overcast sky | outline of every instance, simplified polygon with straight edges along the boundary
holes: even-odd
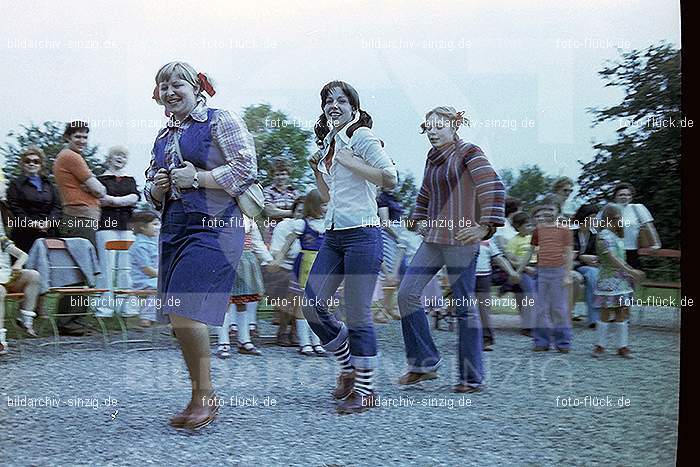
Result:
[[[185,1],[147,2],[124,0],[76,2],[35,1],[3,2],[0,36],[3,111],[0,115],[0,137],[23,124],[84,119],[92,122],[90,143],[98,145],[102,156],[111,145],[122,144],[130,150],[129,169],[141,184],[153,141],[164,112],[151,98],[156,70],[170,60],[184,60],[214,77],[217,95],[208,102],[212,107],[241,112],[244,106],[265,102],[288,114],[294,123],[310,129],[320,112],[319,90],[327,82],[337,78],[351,83],[360,93],[362,107],[373,116],[375,133],[385,141],[387,151],[401,169],[421,177],[429,144],[418,128],[427,109],[446,104],[466,111],[473,124],[460,135],[481,147],[498,170],[536,163],[551,175],[579,176],[579,161],[593,158],[591,140],[613,139],[615,125],[593,129],[587,108],[615,104],[621,97],[619,91],[604,87],[597,73],[606,61],[618,58],[620,51],[645,48],[662,40],[680,47],[680,14],[678,1],[625,0],[549,1],[341,1]]]

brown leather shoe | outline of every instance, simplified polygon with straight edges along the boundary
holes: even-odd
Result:
[[[188,416],[183,424],[183,428],[194,430],[198,430],[210,424],[215,419],[218,414],[221,402],[217,397],[215,393],[211,393],[207,404],[203,406],[193,406],[190,410]]]
[[[169,419],[169,425],[178,428],[183,428],[190,414],[190,412],[193,406],[192,401],[191,401],[184,410]]]
[[[436,372],[427,372],[423,373],[413,372],[407,372],[398,381],[400,385],[410,385],[418,383],[422,381],[437,379],[438,376]]]
[[[617,352],[618,355],[624,358],[628,358],[628,359],[632,358],[631,351],[628,347],[621,347],[623,348],[619,348]]]
[[[342,400],[347,398],[353,393],[355,377],[355,373],[354,371],[350,373],[341,373],[337,378],[337,382],[336,387],[332,393],[334,399],[338,400]]]
[[[475,387],[459,383],[461,384],[454,385],[452,391],[456,393],[475,393],[483,391],[483,388],[479,386],[480,387]]]
[[[378,405],[377,396],[374,391],[367,395],[364,395],[354,390],[348,398],[337,405],[336,409],[339,414],[345,414],[360,413]]]

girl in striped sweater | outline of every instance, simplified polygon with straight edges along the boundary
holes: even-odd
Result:
[[[399,288],[398,299],[409,371],[399,379],[399,384],[406,385],[437,378],[436,370],[441,365],[441,357],[431,337],[429,325],[421,303],[421,294],[425,286],[445,264],[458,316],[459,338],[458,346],[460,382],[454,387],[454,392],[475,392],[481,390],[483,378],[482,353],[482,329],[478,310],[475,304],[475,273],[480,241],[489,239],[499,226],[504,225],[504,208],[505,194],[504,185],[479,147],[459,139],[457,131],[466,119],[452,107],[437,107],[427,113],[425,122],[421,125],[432,146],[428,153],[422,185],[416,203],[413,219],[423,223],[424,240],[408,268]]]

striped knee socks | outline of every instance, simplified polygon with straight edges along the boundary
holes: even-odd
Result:
[[[357,392],[363,395],[367,396],[373,392],[373,386],[372,382],[373,378],[373,369],[355,368],[355,382],[354,387]]]
[[[333,353],[341,368],[341,373],[350,373],[354,371],[354,367],[352,365],[350,361],[350,355],[348,343],[346,339],[341,346],[335,351]]]

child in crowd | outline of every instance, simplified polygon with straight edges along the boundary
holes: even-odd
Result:
[[[278,317],[277,345],[284,347],[297,346],[299,342],[296,338],[296,323],[291,318],[297,315],[295,310],[289,311],[290,307],[286,303],[293,302],[292,295],[297,294],[303,294],[303,290],[298,286],[293,270],[296,259],[302,248],[298,239],[291,244],[282,261],[278,262],[273,261],[264,269],[267,299],[273,303]],[[286,242],[288,236],[294,229],[294,220],[304,218],[304,196],[299,196],[294,201],[291,208],[293,215],[293,219],[285,219],[276,225],[273,231],[270,246],[270,253],[275,257]]]
[[[254,319],[258,304],[264,293],[264,286],[260,264],[264,265],[274,260],[263,242],[259,228],[253,219],[243,215],[245,226],[244,245],[242,255],[236,271],[236,276],[231,295],[231,303],[226,313],[223,325],[218,330],[218,346],[216,354],[219,358],[228,358],[230,354],[230,344],[229,327],[233,319],[234,310],[236,310],[238,353],[248,355],[260,356],[261,352],[255,347],[251,340],[249,322],[249,316]]]
[[[491,351],[494,343],[494,332],[490,320],[490,308],[492,277],[492,263],[496,264],[504,271],[508,274],[509,279],[512,284],[518,284],[520,281],[520,277],[510,264],[503,256],[495,241],[492,239],[480,241],[480,251],[477,259],[475,292],[478,304],[483,331],[483,351]]]
[[[406,226],[401,228],[397,229],[398,237],[398,255],[396,259],[398,266],[398,274],[395,282],[400,283],[407,269],[407,265],[411,262],[417,251],[423,241],[423,237],[417,233],[419,223],[411,220],[412,213],[403,220]],[[421,300],[427,316],[439,316],[447,311],[442,308],[443,297],[443,293],[440,285],[445,276],[443,267],[438,274],[431,279],[422,292]]]
[[[532,236],[528,253],[518,269],[518,273],[522,273],[528,264],[537,246],[537,296],[535,302],[536,316],[534,334],[534,352],[548,351],[552,343],[560,353],[566,353],[570,351],[572,333],[568,307],[567,287],[571,286],[571,274],[573,259],[573,236],[571,230],[555,221],[560,212],[557,204],[539,204],[532,213],[537,224]]]
[[[293,269],[300,291],[304,289],[312,266],[323,241],[323,235],[325,231],[324,217],[326,212],[326,203],[322,202],[320,193],[317,189],[313,189],[305,196],[303,218],[293,220],[292,231],[287,235],[285,243],[275,254],[275,265],[280,266],[294,242],[299,241],[301,249],[294,263]],[[310,328],[299,307],[295,307],[296,323],[296,330],[299,340],[299,352],[306,356],[327,356],[318,337]]]
[[[629,301],[633,296],[634,290],[632,281],[641,281],[644,277],[644,273],[631,267],[625,260],[624,228],[622,218],[622,210],[619,205],[611,203],[604,208],[602,214],[601,225],[609,226],[599,232],[596,241],[597,256],[600,266],[596,286],[594,292],[596,306],[600,306],[600,317],[596,326],[598,338],[598,343],[594,348],[592,355],[597,358],[603,355],[606,343],[606,337],[609,321],[613,321],[618,329],[619,341],[617,354],[624,358],[631,358],[631,352],[628,346]]]
[[[137,290],[157,289],[158,275],[158,262],[159,258],[158,247],[158,238],[161,226],[161,222],[157,213],[152,211],[139,211],[132,215],[131,222],[135,240],[129,250],[131,270],[132,287]],[[148,327],[157,320],[155,306],[147,305],[140,309],[140,323],[142,327]]]
[[[534,313],[532,301],[536,292],[536,267],[537,255],[533,252],[519,277],[519,282],[515,284],[511,281],[501,288],[501,293],[510,291],[516,293],[517,303],[521,318],[521,334],[531,337],[531,331],[534,325],[533,320]],[[524,212],[517,212],[512,215],[510,222],[516,233],[506,244],[505,256],[514,268],[518,268],[529,254],[532,234],[534,228],[530,216]]]
[[[29,269],[21,269],[29,256],[17,247],[5,234],[4,216],[0,213],[0,355],[8,353],[8,344],[6,339],[7,331],[4,326],[5,308],[5,298],[7,293],[23,293],[24,297],[16,323],[24,332],[33,337],[38,336],[33,328],[33,320],[36,315],[35,311],[40,287],[40,277],[37,271]],[[5,200],[5,188],[4,179],[0,176],[0,200]],[[15,262],[11,263],[11,257],[15,257]]]

